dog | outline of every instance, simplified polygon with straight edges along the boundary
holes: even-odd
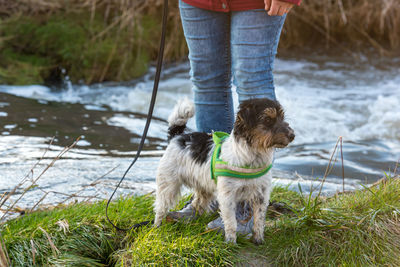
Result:
[[[168,119],[169,126],[168,133],[169,144],[159,164],[156,179],[155,219],[154,223],[156,227],[160,226],[169,209],[174,207],[179,196],[182,184],[194,190],[192,205],[199,214],[210,211],[210,203],[215,199],[219,202],[220,214],[224,222],[225,234],[225,241],[235,243],[237,223],[235,213],[236,206],[239,201],[247,201],[252,206],[254,220],[252,240],[256,244],[262,244],[264,237],[265,217],[272,187],[272,174],[268,171],[260,177],[252,179],[245,179],[220,176],[213,180],[210,169],[212,165],[213,155],[216,145],[211,134],[199,132],[186,133],[186,123],[194,114],[194,104],[186,98],[180,101],[175,107]],[[275,148],[285,147],[296,138],[294,132],[284,118],[284,112],[279,102],[265,98],[245,100],[240,104],[232,132],[223,142],[220,148],[220,159],[233,168],[244,166],[244,168],[257,168],[272,165]]]

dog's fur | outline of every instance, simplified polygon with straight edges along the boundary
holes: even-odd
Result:
[[[157,186],[155,208],[156,215],[155,220],[155,226],[159,226],[170,208],[174,206],[180,193],[181,186],[184,185],[194,190],[194,198],[192,204],[196,211],[200,213],[209,211],[211,201],[217,198],[225,229],[225,241],[230,242],[236,242],[236,233],[237,223],[235,214],[236,204],[240,201],[248,201],[252,206],[254,218],[253,235],[253,242],[259,244],[263,242],[263,236],[266,212],[270,197],[272,176],[270,172],[256,179],[241,179],[226,177],[218,177],[217,185],[210,177],[210,165],[214,145],[211,134],[196,132],[184,133],[188,119],[194,115],[194,104],[188,100],[184,100],[176,105],[168,120],[169,124],[169,144],[164,155],[161,159],[156,178]],[[278,102],[264,98],[243,101],[240,106],[232,133],[222,144],[220,158],[232,165],[256,167],[266,166],[272,163],[275,147],[286,147],[294,138],[294,132],[284,120],[284,111]]]

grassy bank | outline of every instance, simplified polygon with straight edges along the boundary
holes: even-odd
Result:
[[[130,80],[141,75],[147,70],[149,63],[156,58],[160,32],[160,26],[163,0],[137,1],[118,0],[114,1],[94,0],[33,0],[31,1],[6,1],[0,4],[0,84],[23,84],[42,83],[53,84],[59,82],[67,75],[75,83],[80,82],[88,84],[97,82]],[[345,0],[304,0],[300,7],[295,7],[287,18],[280,46],[281,51],[307,48],[338,49],[340,53],[351,53],[356,50],[372,47],[376,51],[388,55],[400,49],[400,3],[396,0]],[[177,1],[170,1],[166,55],[166,60],[178,60],[186,58],[187,50],[181,28]]]
[[[238,245],[224,244],[222,235],[214,231],[206,231],[205,226],[214,216],[206,216],[187,224],[183,223],[167,224],[157,229],[147,226],[127,234],[114,231],[104,218],[105,201],[92,204],[83,203],[30,214],[8,222],[1,227],[1,235],[10,259],[12,266],[40,266],[45,265],[66,266],[141,266],[153,264],[161,266],[218,266],[253,263],[283,266],[400,266],[400,230],[400,179],[387,177],[384,181],[370,188],[350,193],[336,195],[330,198],[320,197],[313,198],[296,193],[283,188],[275,188],[272,195],[272,200],[287,203],[294,208],[294,213],[285,214],[269,211],[265,233],[266,240],[265,244],[257,247],[243,237],[238,238]],[[152,205],[154,196],[139,196],[120,199],[111,206],[111,216],[121,227],[153,218]]]

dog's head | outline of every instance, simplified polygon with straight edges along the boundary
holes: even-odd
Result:
[[[233,132],[236,139],[244,139],[254,150],[262,151],[272,147],[282,148],[285,147],[294,140],[295,136],[294,132],[289,125],[284,119],[284,112],[279,102],[264,98],[259,99],[252,99],[244,101],[240,104]]]

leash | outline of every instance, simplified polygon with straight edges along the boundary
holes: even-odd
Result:
[[[122,177],[114,190],[107,203],[106,208],[105,214],[108,221],[115,229],[122,231],[128,231],[154,222],[150,221],[146,221],[139,223],[133,225],[128,228],[121,228],[115,225],[110,219],[108,215],[108,211],[109,205],[114,195],[122,182],[125,178],[127,174],[140,156],[141,152],[143,148],[144,144],[150,124],[155,104],[161,72],[164,51],[166,30],[168,11],[168,0],[164,0],[164,4],[162,22],[162,32],[160,42],[156,71],[153,88],[152,95],[150,103],[146,122],[141,139],[136,155]]]

